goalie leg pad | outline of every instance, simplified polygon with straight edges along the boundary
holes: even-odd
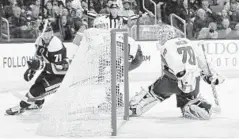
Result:
[[[199,98],[192,100],[187,103],[182,109],[182,111],[183,117],[192,119],[205,120],[209,120],[211,117],[212,112],[211,107],[212,109],[211,104],[210,104],[204,100],[200,98]]]
[[[149,110],[159,102],[160,102],[160,101],[155,94],[151,91],[147,91],[142,88],[142,90],[133,97],[130,101],[130,108],[131,112],[129,113],[133,114],[130,116],[139,116],[148,111]]]

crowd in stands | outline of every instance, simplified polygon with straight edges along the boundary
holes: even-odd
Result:
[[[137,14],[142,16],[138,20],[131,21],[128,25],[129,28],[136,24],[136,21],[139,21],[139,25],[152,25],[156,22],[154,16],[155,11],[154,7],[149,0],[145,0],[145,7],[150,11],[146,11],[142,6],[143,0],[70,0],[2,0],[0,11],[0,15],[9,22],[10,33],[11,39],[18,38],[22,38],[35,39],[39,34],[38,27],[43,18],[47,18],[51,21],[55,35],[63,40],[68,41],[72,40],[77,32],[82,31],[93,26],[93,19],[84,14],[84,9],[97,14],[109,14],[109,6],[115,1],[120,5],[119,11],[119,15],[127,17]],[[156,23],[162,22],[168,24],[172,24],[170,19],[173,13],[186,21],[186,27],[187,37],[191,39],[234,39],[239,37],[239,0],[153,0],[157,5],[157,19]],[[183,31],[184,26],[181,21],[175,19],[174,26]],[[6,28],[5,24],[1,23],[2,29]]]
[[[94,13],[99,14],[109,14],[109,7],[113,2],[117,2],[121,7],[119,13],[120,16],[131,16],[137,13],[137,4],[135,0],[90,0],[88,3],[88,0],[44,0],[44,7],[41,3],[43,0],[5,0],[2,4],[2,17],[8,20],[10,26],[10,30],[11,38],[35,38],[39,35],[38,31],[38,27],[43,18],[47,18],[51,21],[52,25],[55,35],[63,40],[67,41],[73,39],[76,32],[84,30],[93,26],[93,20],[84,14],[84,9]],[[152,18],[149,16],[153,14],[152,13],[142,16],[142,19],[140,19],[141,24],[150,24]],[[131,25],[136,24],[136,20],[134,21],[130,21]]]
[[[186,20],[187,37],[193,39],[234,39],[239,38],[239,0],[219,0],[215,1],[209,0],[170,0],[165,3],[165,7],[163,7],[165,12],[162,17],[165,23],[169,23],[168,17],[173,13],[177,15]],[[182,29],[182,23],[176,21],[174,26]]]

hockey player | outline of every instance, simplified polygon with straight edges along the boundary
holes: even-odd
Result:
[[[52,93],[56,91],[56,90],[60,85],[68,69],[69,65],[69,61],[67,57],[67,54],[65,46],[63,44],[60,39],[53,35],[53,31],[51,26],[49,22],[47,20],[42,24],[40,25],[39,30],[42,31],[42,35],[40,35],[37,39],[35,44],[36,46],[36,51],[34,59],[31,60],[27,62],[28,64],[28,68],[24,74],[24,78],[26,81],[30,81],[34,76],[37,71],[42,70],[40,74],[35,81],[35,82],[31,87],[26,95],[27,98],[32,98],[41,96],[47,93]],[[40,100],[38,100],[34,102],[31,102],[21,101],[20,104],[14,107],[7,109],[6,112],[9,115],[14,115],[22,113],[26,110],[33,109],[37,109],[41,108],[44,102],[44,99]]]
[[[159,37],[161,48],[161,59],[163,70],[163,75],[153,83],[154,84],[149,85],[147,89],[143,89],[133,97],[130,102],[130,111],[132,114],[132,116],[139,116],[150,109],[156,104],[165,100],[171,96],[172,94],[176,94],[177,102],[177,107],[181,108],[182,113],[183,117],[191,118],[196,119],[210,119],[212,111],[212,105],[205,100],[199,95],[200,79],[201,78],[209,84],[217,85],[223,82],[225,80],[215,72],[211,66],[210,69],[212,74],[209,74],[206,61],[204,57],[202,49],[198,46],[193,46],[190,40],[183,38],[176,38],[175,31],[173,28],[165,28],[167,27],[161,29]]]
[[[135,69],[141,65],[143,61],[143,54],[140,46],[139,44],[137,48],[137,45],[134,39],[130,37],[129,36],[128,41],[130,54],[129,57],[129,71]],[[103,29],[109,29],[108,27],[108,23],[107,19],[103,16],[102,16],[95,18],[93,25],[94,28]],[[73,43],[79,46],[83,36],[83,33],[78,33],[75,37]],[[123,41],[122,36],[117,38],[117,43],[122,45],[123,47]]]

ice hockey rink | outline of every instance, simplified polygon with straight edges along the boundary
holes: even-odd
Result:
[[[217,88],[218,93],[220,100],[222,110],[221,114],[213,114],[213,118],[208,121],[191,120],[182,118],[181,115],[180,110],[176,108],[175,96],[173,96],[164,102],[158,104],[149,111],[142,116],[138,117],[131,118],[119,129],[117,138],[176,138],[199,138],[203,137],[214,138],[239,138],[239,108],[238,110],[239,102],[239,92],[238,94],[239,87],[238,83],[239,79],[235,78],[228,78],[224,83]],[[0,138],[49,138],[45,137],[36,135],[36,130],[38,125],[41,120],[41,111],[29,111],[21,115],[13,116],[5,116],[5,110],[10,107],[15,106],[19,100],[12,95],[11,92],[4,92],[0,94],[0,112],[1,110],[0,119]],[[211,102],[214,103],[212,94],[210,86],[205,83],[201,80],[201,91],[203,96]],[[150,82],[130,82],[130,89],[131,95],[136,91],[140,89],[141,86],[146,87]],[[51,97],[46,100],[50,101]]]

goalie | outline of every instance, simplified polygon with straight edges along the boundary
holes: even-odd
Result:
[[[42,33],[42,35],[37,38],[36,43],[36,51],[34,59],[27,62],[28,64],[28,68],[24,74],[24,78],[26,81],[30,81],[34,76],[37,71],[42,70],[41,74],[38,76],[35,82],[31,87],[26,95],[28,99],[28,100],[34,98],[47,94],[50,94],[56,91],[56,90],[60,85],[68,69],[69,65],[69,61],[67,57],[67,54],[66,49],[60,39],[53,35],[53,31],[51,26],[47,19],[40,25],[39,29]],[[24,101],[22,100],[19,105],[16,106],[8,109],[7,108],[6,113],[9,115],[14,115],[23,113],[26,110],[34,109],[38,109],[41,108],[44,102],[44,98],[40,99],[42,100],[37,100],[32,102]]]
[[[177,107],[181,108],[182,113],[183,117],[197,119],[202,119],[206,120],[211,118],[212,109],[212,105],[209,103],[199,95],[200,79],[201,78],[209,84],[217,85],[223,82],[225,80],[220,76],[210,67],[211,72],[208,71],[206,60],[205,60],[202,49],[199,47],[192,45],[191,41],[185,38],[176,38],[175,31],[172,27],[168,28],[163,28],[162,32],[159,36],[161,47],[161,58],[163,70],[163,75],[152,84],[145,90],[143,89],[133,97],[130,102],[130,111],[132,114],[132,116],[139,116],[150,109],[156,104],[165,100],[171,96],[172,94],[176,94],[177,103]]]

